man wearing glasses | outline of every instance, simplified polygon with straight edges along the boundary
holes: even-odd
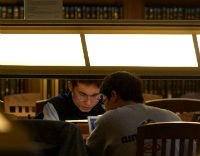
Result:
[[[71,80],[69,84],[69,88],[70,92],[59,95],[48,100],[47,104],[44,106],[43,111],[43,115],[44,115],[43,119],[48,120],[63,120],[61,121],[68,120],[72,120],[87,119],[88,116],[96,116],[104,113],[105,111],[104,106],[103,108],[101,93],[100,95],[99,91],[100,82],[97,80]]]

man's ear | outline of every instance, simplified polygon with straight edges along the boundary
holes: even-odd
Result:
[[[114,90],[112,90],[111,93],[111,101],[112,99],[114,103],[115,102],[117,101],[119,97],[116,91]]]
[[[73,88],[72,83],[70,82],[68,82],[67,86],[70,92],[71,90],[72,92]]]

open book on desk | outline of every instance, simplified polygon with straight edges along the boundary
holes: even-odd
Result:
[[[88,119],[85,119],[81,120],[65,120],[65,122],[78,123],[88,123]]]

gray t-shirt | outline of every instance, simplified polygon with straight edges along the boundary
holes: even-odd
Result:
[[[89,137],[87,141],[87,145],[90,151],[96,155],[94,156],[134,156],[136,151],[136,140],[137,127],[143,123],[147,121],[157,122],[178,121],[182,120],[174,113],[170,111],[154,107],[149,106],[142,104],[132,104],[125,106],[121,107],[114,110],[111,110],[105,113],[96,121],[96,127],[92,134]]]

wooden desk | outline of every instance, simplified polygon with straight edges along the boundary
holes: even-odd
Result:
[[[81,130],[84,142],[86,143],[86,141],[89,135],[89,128],[88,123],[77,123],[77,125],[80,129]]]
[[[86,142],[87,139],[89,135],[89,128],[87,120],[82,120],[81,122],[81,119],[79,123],[78,119],[76,122],[76,120],[72,121],[74,120],[69,120],[65,122],[71,122],[75,124],[79,127],[83,137],[84,142]]]
[[[82,134],[86,134],[89,135],[89,128],[88,123],[77,123],[77,125],[80,129],[82,133]]]

